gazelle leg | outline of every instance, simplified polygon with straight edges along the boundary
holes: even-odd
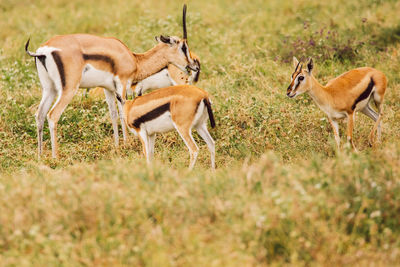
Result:
[[[379,102],[375,100],[375,103],[377,107],[378,111],[378,119],[377,119],[373,128],[371,132],[370,136],[372,139],[369,139],[372,141],[373,140],[374,136],[373,136],[376,130],[377,130],[377,140],[379,144],[381,141],[381,130],[382,132],[381,125],[381,120],[383,111],[382,102]]]
[[[42,152],[43,134],[43,128],[45,119],[47,114],[56,95],[54,89],[52,88],[44,89],[43,87],[43,94],[42,99],[39,105],[39,107],[36,113],[37,134],[38,144],[38,157],[39,159]]]
[[[106,101],[108,105],[111,119],[112,123],[114,139],[114,143],[117,148],[119,144],[119,140],[118,127],[117,120],[118,114],[117,109],[115,103],[115,96],[114,92],[112,92],[106,89],[104,89],[104,92],[106,97]]]
[[[203,123],[196,127],[196,129],[198,133],[206,143],[211,155],[211,165],[212,169],[215,169],[215,142],[209,133],[207,127],[206,123]]]
[[[190,161],[189,170],[192,170],[197,159],[198,152],[198,148],[193,138],[191,133],[191,129],[188,127],[177,126],[175,123],[174,125],[181,137],[184,141],[189,150],[190,156]]]
[[[154,151],[155,141],[156,135],[155,133],[153,134],[148,136],[148,139],[149,143],[148,141],[149,145],[148,143],[149,149],[149,154],[150,160],[152,160],[154,155]]]
[[[328,119],[333,129],[335,139],[338,151],[340,148],[340,142],[339,127],[338,122],[328,117]]]
[[[124,144],[126,144],[127,140],[127,131],[126,126],[124,120],[124,113],[122,103],[121,104],[118,100],[117,102],[118,108],[122,131]],[[115,89],[120,96],[124,99],[126,99],[126,89],[127,81],[123,80],[119,81],[115,81]]]
[[[378,119],[379,115],[376,111],[372,109],[369,103],[360,111],[364,114],[376,122]],[[369,135],[368,142],[369,140],[369,144],[371,147],[374,141],[374,134],[376,129],[372,128],[372,129]]]
[[[361,112],[376,122],[379,115],[376,111],[371,108],[370,104],[368,104],[361,110],[360,110]]]
[[[124,120],[124,113],[122,104],[118,101],[119,116],[120,118],[121,125],[123,137],[124,144],[126,144],[127,140],[127,131],[126,126]]]
[[[38,151],[38,157],[40,160],[41,152],[42,154],[43,132],[44,122],[47,114],[56,95],[55,87],[46,70],[40,62],[36,62],[37,69],[42,89],[42,98],[35,116],[36,120],[37,129]]]
[[[52,155],[53,159],[58,157],[58,153],[57,130],[57,125],[62,113],[68,104],[70,103],[78,88],[78,85],[76,85],[75,88],[70,88],[66,87],[63,91],[59,91],[59,95],[57,100],[48,114],[47,117],[50,130],[51,139],[52,147]]]
[[[142,94],[142,89],[143,87],[142,82],[140,82],[136,85],[135,90],[136,97],[137,96],[141,96]]]
[[[351,113],[349,113],[347,114],[348,118],[347,133],[347,137],[348,143],[349,141],[351,145],[355,152],[356,151],[357,153],[357,150],[354,144],[353,139],[353,132],[355,116],[355,112]]]
[[[147,133],[144,129],[140,129],[140,132],[139,130],[138,134],[142,142],[143,148],[143,152],[146,158],[147,163],[150,164],[151,160],[150,153],[149,139]]]

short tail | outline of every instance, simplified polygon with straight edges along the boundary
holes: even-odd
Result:
[[[32,52],[31,53],[28,49],[30,41],[30,38],[29,38],[26,43],[25,46],[25,51],[29,56],[34,57],[41,57],[46,56],[41,54],[36,54]]]
[[[203,101],[206,107],[207,107],[207,111],[208,113],[211,126],[213,129],[216,126],[214,117],[213,112],[211,106],[211,104],[208,98],[204,98],[206,99],[203,99]]]

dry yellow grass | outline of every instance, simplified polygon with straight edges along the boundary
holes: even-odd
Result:
[[[80,1],[54,0],[49,1],[1,0],[0,8],[0,266],[78,265],[163,266],[358,265],[399,266],[400,240],[400,157],[400,77],[400,29],[398,21],[399,1],[277,1],[188,1],[188,30],[190,47],[201,58],[202,70],[199,86],[210,92],[218,128],[210,132],[217,142],[217,171],[209,171],[209,154],[201,140],[199,160],[193,172],[187,172],[188,157],[185,146],[174,132],[157,139],[155,165],[148,167],[141,155],[140,143],[133,135],[121,149],[114,148],[108,110],[101,88],[90,92],[87,98],[82,90],[66,109],[60,122],[59,136],[61,154],[59,160],[50,159],[49,130],[45,129],[45,152],[41,162],[36,159],[36,129],[34,115],[42,94],[32,59],[24,55],[23,46],[28,37],[32,37],[32,50],[55,34],[83,32],[119,38],[137,53],[154,46],[154,36],[160,34],[180,35],[181,1],[92,0]],[[355,141],[361,153],[355,154],[345,148],[336,154],[331,128],[324,115],[308,96],[289,100],[284,94],[293,70],[289,59],[293,53],[302,58],[313,56],[315,60],[315,75],[323,83],[349,69],[368,65],[381,70],[388,76],[389,86],[384,105],[383,140],[382,145],[370,148],[366,137],[374,123],[360,113],[357,117]]]

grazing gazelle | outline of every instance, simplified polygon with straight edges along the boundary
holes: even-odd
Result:
[[[351,144],[353,149],[356,150],[352,136],[356,111],[360,111],[375,121],[374,125],[369,136],[369,142],[372,146],[376,129],[378,131],[378,143],[381,137],[381,127],[382,105],[387,84],[387,78],[381,71],[368,67],[359,68],[351,70],[331,80],[324,86],[319,83],[314,77],[312,73],[313,67],[313,62],[311,57],[303,70],[303,65],[294,56],[293,62],[295,70],[291,77],[291,82],[287,90],[287,96],[292,98],[306,92],[310,95],[317,104],[327,115],[329,121],[333,128],[335,139],[338,149],[340,148],[340,143],[339,128],[337,119],[347,117],[347,139]],[[378,111],[377,113],[370,105],[371,100],[375,103]]]
[[[192,169],[196,161],[198,153],[198,148],[192,136],[192,128],[196,129],[198,133],[206,143],[211,154],[211,166],[215,169],[215,143],[207,129],[207,118],[209,118],[212,128],[216,127],[208,93],[201,89],[191,85],[178,85],[159,89],[124,103],[124,118],[129,130],[140,138],[143,148],[143,152],[149,164],[153,156],[156,133],[163,133],[176,129],[185,143],[190,152],[190,162],[189,169]],[[124,101],[121,97],[117,95],[117,99],[123,103]]]
[[[190,52],[191,57],[197,66],[196,71],[192,70],[190,75],[171,64],[166,68],[155,74],[146,78],[138,83],[135,87],[135,94],[140,97],[145,91],[149,90],[156,89],[177,85],[192,84],[197,82],[199,78],[200,72],[200,62],[198,57],[194,53]],[[128,90],[128,94],[133,94],[132,90]]]
[[[125,97],[126,88],[130,88],[132,83],[142,80],[158,72],[170,64],[174,65],[185,72],[189,69],[196,71],[197,65],[190,56],[190,52],[187,43],[187,36],[185,19],[186,15],[186,4],[183,10],[183,39],[176,37],[162,36],[156,37],[158,44],[147,52],[139,54],[131,52],[128,47],[116,38],[108,38],[85,34],[76,34],[56,36],[47,41],[34,53],[28,51],[29,39],[24,49],[30,56],[34,57],[41,85],[43,90],[42,97],[36,116],[38,140],[38,152],[39,158],[42,150],[43,126],[46,114],[50,130],[52,149],[52,156],[56,159],[58,152],[58,147],[56,135],[57,131],[57,124],[62,113],[80,87],[86,88],[99,86],[105,88],[105,93],[112,121],[115,145],[118,146],[118,128],[117,121],[118,113],[115,106],[115,92]],[[118,102],[122,126],[124,142],[126,139],[126,129],[123,120],[123,113],[122,106]],[[56,95],[57,99],[49,112],[49,110]]]

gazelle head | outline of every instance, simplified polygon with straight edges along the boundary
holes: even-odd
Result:
[[[312,58],[309,59],[307,63],[305,68],[303,68],[303,63],[299,62],[296,57],[293,57],[293,64],[295,68],[295,70],[293,73],[291,77],[291,82],[287,89],[287,96],[291,98],[295,97],[301,94],[306,92],[311,88],[312,84],[312,79],[311,79],[313,67],[313,62]]]
[[[181,39],[175,36],[165,36],[161,35],[156,37],[156,39],[159,43],[163,43],[168,45],[168,51],[166,54],[167,59],[169,63],[174,65],[180,69],[187,74],[189,73],[189,70],[194,71],[198,71],[199,67],[191,56],[187,41],[186,16],[186,3],[183,8],[183,38]]]

